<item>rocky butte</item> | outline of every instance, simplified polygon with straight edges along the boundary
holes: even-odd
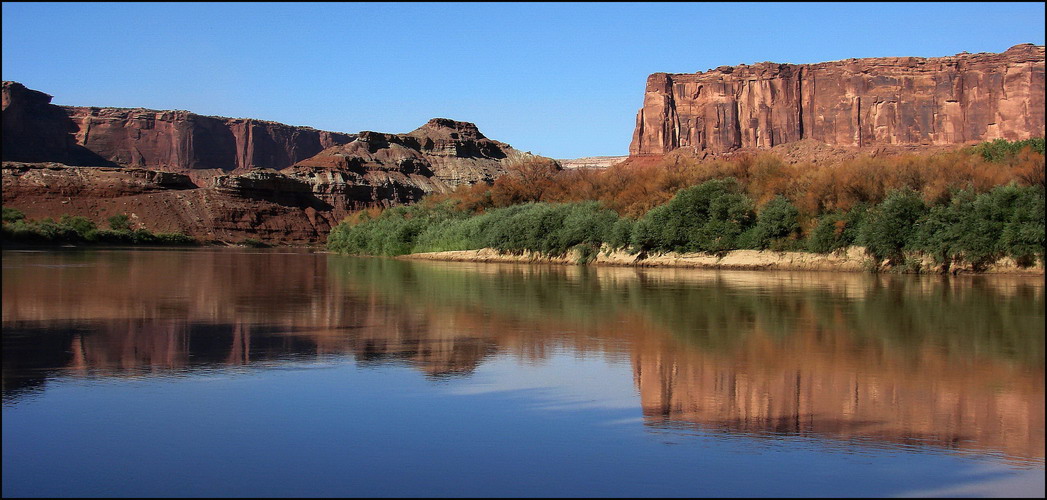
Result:
[[[260,120],[204,116],[184,111],[162,111],[142,109],[56,106],[49,95],[6,80],[3,84],[3,203],[36,218],[65,214],[86,216],[98,222],[118,213],[131,213],[132,219],[155,231],[180,231],[200,238],[238,241],[251,236],[284,243],[322,242],[329,230],[351,210],[367,206],[414,202],[429,192],[444,192],[458,185],[492,181],[513,163],[535,157],[484,136],[474,124],[437,117],[406,135],[366,131],[351,135]]]
[[[632,156],[660,155],[679,149],[695,153],[723,153],[739,149],[764,148],[807,139],[834,146],[857,147],[900,145],[937,146],[998,139],[1020,140],[1045,134],[1045,47],[1021,43],[1002,53],[959,54],[940,58],[900,57],[853,59],[813,64],[780,64],[765,62],[752,65],[724,66],[703,73],[687,74],[656,73],[648,76],[643,106],[638,113],[630,150]]]

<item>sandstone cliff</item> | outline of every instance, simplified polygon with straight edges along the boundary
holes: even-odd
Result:
[[[764,148],[808,138],[831,145],[858,147],[886,145],[945,145],[996,139],[1018,140],[1045,135],[1044,47],[1022,43],[1002,53],[961,54],[938,58],[898,57],[858,59],[799,65],[764,62],[753,65],[723,66],[704,73],[686,74],[654,73],[648,78],[643,106],[638,113],[629,155],[658,155],[682,148],[697,152],[721,153],[741,148]]]
[[[77,144],[74,135],[76,127],[61,107],[50,104],[52,96],[38,91],[29,89],[16,82],[3,81],[2,88],[2,157],[4,161],[53,162],[74,165],[115,166],[114,163]]]
[[[182,111],[55,106],[50,96],[13,82],[3,82],[3,203],[34,217],[51,217],[63,214],[84,215],[101,223],[107,216],[129,212],[150,230],[183,232],[206,240],[238,241],[251,236],[282,243],[317,243],[351,210],[367,206],[411,203],[431,192],[444,192],[458,185],[492,181],[514,162],[535,157],[483,136],[474,124],[437,118],[406,134],[365,133],[343,134],[256,120],[208,117]]]
[[[314,155],[325,148],[353,140],[354,135],[293,126],[267,121],[203,116],[184,111],[83,107],[63,107],[76,128],[76,143],[115,163],[123,165],[184,171],[199,169],[219,169],[223,171],[243,171],[253,168],[281,169]]]
[[[19,83],[4,81],[3,86],[3,160],[34,162],[54,162],[85,166],[111,166],[120,165],[181,172],[212,169],[228,172],[259,168],[282,169],[333,145],[346,143],[354,139],[355,135],[258,120],[202,116],[186,111],[161,111],[141,109],[57,106],[50,103],[51,96],[25,87]]]

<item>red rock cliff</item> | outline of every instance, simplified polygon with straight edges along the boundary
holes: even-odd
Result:
[[[19,83],[4,81],[3,88],[3,160],[37,162],[54,162],[87,166],[111,166],[120,165],[185,172],[206,169],[217,169],[227,172],[258,168],[282,169],[332,146],[355,140],[355,134],[331,132],[267,121],[203,116],[185,111],[161,111],[142,109],[56,106],[50,103],[51,96],[25,87]]]
[[[643,107],[638,113],[629,155],[663,154],[679,148],[718,153],[741,148],[763,148],[808,138],[833,145],[862,147],[894,144],[943,145],[997,139],[1019,140],[1044,135],[1045,47],[1022,43],[1002,53],[961,54],[938,58],[899,57],[856,59],[802,65],[765,63],[732,67],[724,66],[704,73],[686,74],[655,73],[648,77]]]
[[[185,111],[160,111],[136,109],[83,107],[63,107],[76,127],[76,142],[103,157],[122,165],[183,170],[216,168],[227,171],[263,168],[281,169],[314,155],[328,147],[352,141],[356,135],[325,131],[258,120],[201,116]]]

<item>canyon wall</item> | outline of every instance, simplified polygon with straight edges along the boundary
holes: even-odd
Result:
[[[201,116],[185,111],[55,106],[51,96],[14,82],[3,82],[3,205],[19,209],[32,218],[83,215],[100,224],[109,216],[127,212],[137,224],[153,230],[182,232],[204,240],[237,241],[251,237],[275,243],[318,243],[351,209],[416,202],[430,192],[445,192],[458,185],[493,181],[514,163],[536,157],[484,136],[474,124],[437,117],[405,135],[366,131],[358,134],[344,134],[257,120]]]
[[[50,104],[52,96],[35,90],[29,89],[16,82],[4,81],[2,85],[2,157],[4,161],[39,162],[55,162],[72,165],[116,166],[112,162],[96,154],[76,143],[75,135],[76,127],[63,108]]]
[[[160,111],[143,109],[57,106],[49,103],[53,96],[24,87],[21,83],[5,81],[3,85],[3,160],[33,162],[54,162],[84,166],[127,166],[183,172],[200,169],[215,169],[227,172],[259,168],[281,169],[314,155],[327,147],[350,142],[355,135],[258,120],[202,116],[186,111]]]
[[[330,146],[350,142],[356,135],[293,126],[267,121],[203,116],[184,111],[160,111],[141,109],[82,107],[63,107],[76,128],[76,143],[115,163],[123,165],[184,171],[198,169],[218,169],[228,172],[259,168],[282,169],[311,156]]]
[[[780,64],[765,62],[752,65],[723,66],[704,73],[686,74],[655,73],[648,77],[643,106],[638,113],[629,155],[657,155],[684,148],[697,152],[721,153],[744,148],[769,148],[779,144],[809,139],[832,145],[852,147],[891,145],[946,145],[997,139],[1018,140],[1045,135],[1045,111],[1044,47],[1022,43],[1002,53],[961,54],[938,58],[900,57],[853,59],[813,64]]]

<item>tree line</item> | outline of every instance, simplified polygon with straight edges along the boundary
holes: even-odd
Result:
[[[668,252],[702,252],[718,254],[737,249],[804,251],[826,253],[857,245],[864,247],[874,265],[917,271],[928,257],[941,272],[962,264],[980,270],[1006,256],[1025,266],[1044,261],[1044,166],[1043,139],[1015,142],[999,140],[944,154],[854,159],[834,165],[788,164],[768,154],[702,163],[678,156],[648,166],[623,165],[604,170],[559,171],[553,163],[541,159],[517,165],[493,183],[461,187],[449,194],[429,196],[416,205],[359,211],[334,228],[328,237],[328,248],[341,253],[393,256],[420,252],[493,248],[506,253],[532,252],[560,257],[575,249],[585,262],[599,251],[622,250],[636,254]]]

